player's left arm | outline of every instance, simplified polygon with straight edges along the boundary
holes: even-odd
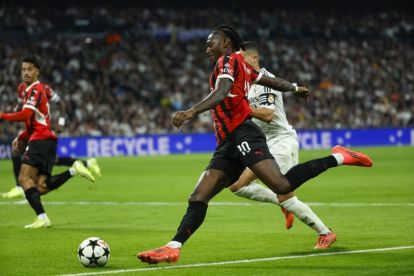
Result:
[[[302,97],[306,99],[310,96],[311,92],[307,87],[295,85],[284,79],[277,77],[271,77],[263,75],[262,75],[259,80],[256,81],[256,83],[270,88],[282,92],[292,92],[296,95]]]
[[[183,122],[190,119],[199,114],[206,111],[211,109],[227,97],[233,84],[232,80],[229,78],[218,78],[217,80],[215,89],[205,98],[201,101],[189,109],[185,111],[180,111],[175,114],[173,118],[173,123],[175,127],[180,127]]]
[[[59,109],[59,113],[60,115],[58,119],[58,132],[60,132],[61,128],[65,126],[66,122],[65,116],[66,112],[66,105],[64,101],[59,96],[59,95],[50,88],[49,88],[52,94],[53,93],[50,99],[50,102],[55,104],[58,105]]]

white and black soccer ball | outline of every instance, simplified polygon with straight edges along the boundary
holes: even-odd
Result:
[[[103,266],[107,263],[110,257],[110,249],[108,244],[103,240],[97,237],[90,237],[81,242],[78,249],[78,258],[81,263],[86,267]]]

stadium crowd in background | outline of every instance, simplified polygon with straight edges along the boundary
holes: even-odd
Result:
[[[16,86],[19,82],[20,58],[30,53],[39,55],[43,59],[41,81],[52,85],[65,101],[67,106],[67,126],[61,135],[129,135],[178,131],[171,124],[172,114],[177,110],[186,109],[194,104],[193,99],[198,99],[209,93],[208,82],[210,66],[205,54],[205,39],[211,27],[223,22],[236,26],[245,40],[256,40],[263,49],[263,65],[270,71],[291,81],[309,86],[315,93],[308,106],[290,96],[285,102],[289,122],[297,128],[359,128],[382,127],[414,127],[414,15],[402,12],[383,12],[376,14],[364,12],[325,12],[321,17],[310,11],[270,9],[239,10],[225,11],[219,8],[199,9],[136,8],[86,7],[72,7],[67,9],[0,6],[0,110],[11,111],[17,100]],[[205,113],[183,126],[180,131],[193,132],[212,131],[209,113]],[[5,123],[0,125],[0,140],[12,140],[18,132],[19,127]]]

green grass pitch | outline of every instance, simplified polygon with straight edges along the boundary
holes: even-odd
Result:
[[[414,275],[414,147],[394,147],[390,148],[368,148],[362,149],[373,157],[374,164],[373,168],[342,167],[332,169],[307,183],[296,192],[300,199],[308,203],[324,222],[336,232],[338,241],[328,250],[316,252],[313,248],[317,238],[316,233],[297,220],[290,231],[284,229],[284,219],[278,207],[263,203],[258,203],[237,197],[225,190],[212,200],[205,222],[185,245],[178,263],[153,266],[138,262],[135,256],[137,252],[164,245],[173,235],[186,209],[186,201],[200,174],[209,161],[210,154],[126,158],[128,157],[99,159],[104,177],[93,184],[81,178],[72,179],[58,190],[42,198],[53,226],[48,229],[29,230],[22,227],[34,220],[34,214],[27,204],[15,204],[15,200],[0,199],[0,275],[54,275],[92,273],[114,275],[331,275]],[[104,268],[85,268],[78,262],[76,252],[80,242],[89,236],[99,236],[109,243],[111,250],[111,259]],[[13,184],[10,161],[0,161],[0,190],[6,192]],[[301,161],[327,155],[327,150],[301,151]],[[389,251],[376,250],[383,248],[397,248]],[[55,172],[62,171],[62,167],[56,167]]]

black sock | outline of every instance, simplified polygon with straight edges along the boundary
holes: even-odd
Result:
[[[199,201],[190,202],[186,212],[177,230],[176,236],[171,240],[181,242],[183,245],[187,239],[197,230],[204,220],[207,210],[208,205],[203,202]]]
[[[77,161],[78,160],[71,157],[58,157],[55,163],[55,165],[62,166],[72,166],[75,161]],[[82,161],[84,164],[86,167],[86,162]]]
[[[296,189],[308,180],[317,176],[321,173],[332,167],[338,166],[337,161],[331,154],[330,156],[323,158],[313,160],[303,163],[297,165],[291,168],[285,175],[291,185],[292,191]]]
[[[52,176],[52,177],[47,179],[46,182],[46,184],[49,190],[54,190],[58,188],[62,185],[69,179],[72,177],[72,176],[69,171],[69,170],[66,171],[60,174]]]
[[[16,182],[16,186],[20,186],[19,181],[18,183],[18,178],[20,171],[22,162],[21,161],[21,156],[12,156],[13,170]]]
[[[44,213],[45,213],[40,198],[40,194],[37,189],[36,187],[32,187],[25,191],[25,194],[26,198],[30,205],[36,213],[38,215]]]

